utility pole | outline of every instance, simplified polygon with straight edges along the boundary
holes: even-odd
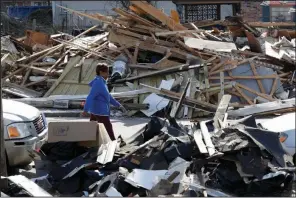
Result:
[[[6,158],[4,142],[4,129],[3,116],[2,99],[2,64],[1,62],[0,69],[0,80],[1,78],[0,85],[0,94],[1,98],[0,103],[1,116],[0,125],[0,151],[1,155],[0,168],[0,175],[6,177],[7,175],[7,169]],[[7,188],[7,180],[5,179],[1,180],[0,181],[0,190]]]

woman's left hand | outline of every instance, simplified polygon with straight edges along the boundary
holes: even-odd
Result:
[[[127,111],[121,104],[120,107],[121,111],[125,114],[127,113]]]

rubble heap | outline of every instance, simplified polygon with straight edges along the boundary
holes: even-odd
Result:
[[[104,23],[104,33],[92,36],[84,36],[97,28],[95,26],[74,37],[64,33],[53,35],[39,35],[35,32],[28,32],[26,38],[11,40],[18,49],[19,53],[18,58],[7,56],[2,62],[8,65],[4,73],[4,91],[15,96],[25,98],[22,101],[38,107],[55,108],[82,108],[82,103],[89,91],[88,83],[95,75],[94,66],[101,60],[111,65],[113,70],[110,74],[109,85],[113,94],[131,110],[130,116],[139,110],[147,116],[151,116],[165,108],[177,109],[179,98],[183,96],[184,107],[181,106],[177,113],[172,113],[177,118],[207,116],[215,112],[218,103],[224,94],[232,95],[231,107],[236,108],[292,98],[295,91],[295,32],[288,29],[265,29],[271,26],[283,27],[294,26],[289,23],[265,23],[261,22],[249,23],[244,22],[241,17],[228,17],[225,21],[219,22],[206,21],[188,24],[180,24],[177,12],[172,10],[172,16],[168,16],[145,1],[132,1],[128,11],[117,8],[112,9],[120,16],[116,17],[109,17],[99,14],[87,14],[59,6],[66,11]],[[65,101],[69,104],[75,103],[76,105],[54,105],[55,100]],[[227,30],[218,29],[215,24],[225,27]]]
[[[97,142],[80,142],[60,141],[63,137],[49,135],[49,143],[43,145],[40,151],[31,153],[34,158],[37,177],[30,180],[23,176],[19,175],[8,177],[10,188],[2,193],[12,196],[78,196],[95,197],[108,196],[127,197],[143,196],[206,197],[253,196],[291,196],[295,175],[295,167],[291,161],[285,159],[285,152],[279,140],[278,133],[267,131],[257,126],[253,117],[249,116],[239,120],[228,120],[222,110],[213,119],[205,120],[187,125],[178,124],[174,119],[166,120],[156,117],[152,117],[149,123],[129,139],[123,140],[120,136],[117,140],[111,141],[103,125],[99,124]],[[230,98],[229,94],[222,97],[224,102]],[[223,123],[219,124],[219,117],[223,119]],[[222,102],[219,106],[226,106]],[[90,131],[85,131],[86,135]]]

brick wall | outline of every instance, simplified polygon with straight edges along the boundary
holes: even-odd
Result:
[[[259,5],[263,2],[261,1],[258,2],[254,1],[249,1],[243,0],[245,1],[241,1],[241,13],[243,17],[243,19],[247,22],[252,22],[261,21],[262,17],[262,6]]]

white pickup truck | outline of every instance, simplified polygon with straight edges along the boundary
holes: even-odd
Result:
[[[6,156],[7,156],[7,163],[8,167],[20,167],[25,166],[31,163],[32,159],[30,156],[28,151],[32,150],[39,149],[46,140],[47,142],[48,131],[46,119],[44,115],[40,111],[34,107],[23,103],[14,101],[12,100],[2,99],[3,109],[4,135]]]

